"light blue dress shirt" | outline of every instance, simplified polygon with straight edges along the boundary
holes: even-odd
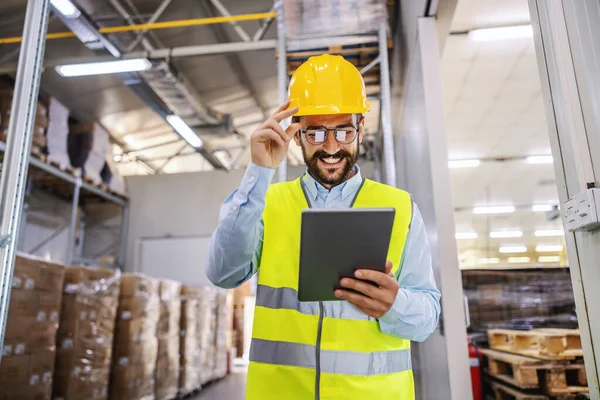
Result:
[[[207,254],[206,271],[207,276],[212,283],[223,288],[233,288],[239,286],[257,272],[262,250],[264,225],[262,218],[267,190],[276,171],[250,163],[246,171],[239,188],[226,199],[221,209],[218,226],[211,238]],[[416,205],[414,205],[411,227],[406,241],[399,279],[400,290],[392,307],[383,317],[379,318],[380,329],[387,334],[414,341],[424,341],[436,328],[440,313],[440,293],[436,286],[432,269],[430,248],[422,217]],[[307,173],[302,178],[313,208],[349,208],[363,180],[357,165],[354,177],[328,191]],[[359,310],[347,301],[325,302],[325,310],[331,307],[332,315],[356,315]]]

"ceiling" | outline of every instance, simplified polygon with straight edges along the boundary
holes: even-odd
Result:
[[[558,205],[558,197],[552,164],[527,164],[526,156],[551,155],[533,38],[473,42],[466,33],[471,29],[529,24],[528,0],[459,0],[451,29],[453,33],[447,40],[442,62],[443,89],[449,160],[483,159],[480,167],[451,169],[457,233],[476,232],[479,238],[472,240],[457,240],[463,268],[480,266],[479,258],[500,258],[500,263],[505,264],[508,257],[529,256],[533,264],[538,262],[538,256],[557,256],[559,253],[539,254],[534,251],[537,244],[564,244],[561,237],[537,238],[533,231],[548,229],[562,229],[561,219],[549,220],[545,212],[532,213],[532,205]],[[506,205],[517,206],[517,212],[500,215],[475,215],[471,209],[480,206],[501,206]],[[522,230],[523,238],[492,239],[488,236],[491,231]],[[529,248],[526,254],[498,254],[499,246],[524,245]]]

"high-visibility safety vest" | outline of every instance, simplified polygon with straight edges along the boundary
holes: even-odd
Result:
[[[308,208],[310,203],[304,193],[303,183],[299,180],[271,185],[266,197],[266,206],[263,214],[264,228],[263,249],[259,268],[258,285],[246,393],[246,400],[376,400],[414,400],[414,387],[410,351],[410,341],[385,334],[381,330],[377,320],[368,316],[349,303],[342,309],[337,302],[300,302],[297,297],[302,210]],[[388,257],[394,266],[393,272],[398,276],[403,251],[412,218],[412,201],[410,195],[398,189],[365,179],[354,201],[353,208],[394,207],[396,211]]]

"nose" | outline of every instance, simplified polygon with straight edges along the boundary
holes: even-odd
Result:
[[[335,130],[332,130],[328,132],[326,140],[322,146],[323,146],[323,150],[329,154],[334,154],[338,152],[340,148],[340,145],[335,138]]]

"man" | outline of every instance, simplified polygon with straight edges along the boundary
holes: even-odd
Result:
[[[364,115],[369,107],[361,74],[352,64],[338,56],[323,55],[311,58],[297,69],[290,82],[290,102],[284,104],[252,134],[250,163],[240,186],[225,202],[221,210],[219,223],[209,245],[207,275],[214,284],[224,288],[235,288],[259,271],[247,388],[247,400],[361,399],[414,400],[414,392],[410,356],[410,341],[424,341],[436,327],[440,311],[440,295],[433,278],[430,250],[421,215],[408,194],[398,189],[364,179],[356,163],[364,132]],[[334,208],[361,207],[395,207],[396,214],[385,273],[368,270],[356,270],[356,279],[341,279],[341,286],[357,291],[336,290],[335,295],[342,301],[322,302],[299,302],[297,296],[301,211],[307,207]],[[298,180],[269,186],[276,169],[285,158],[291,139],[301,147],[308,172]],[[292,123],[285,131],[279,123],[293,115]],[[367,284],[363,280],[377,282],[378,287]]]

